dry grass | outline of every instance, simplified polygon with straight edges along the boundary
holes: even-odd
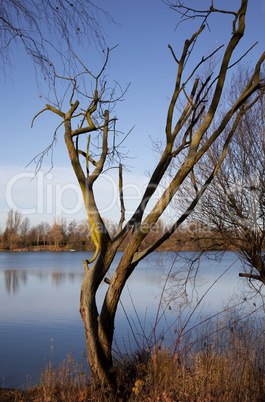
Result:
[[[163,402],[184,401],[220,401],[260,402],[265,400],[265,334],[262,328],[254,328],[252,321],[240,321],[230,318],[227,322],[213,324],[199,334],[201,341],[197,340],[192,348],[182,340],[176,349],[174,344],[172,350],[154,347],[152,351],[145,350],[132,357],[125,359],[117,364],[117,376],[119,391],[118,401],[159,401]],[[44,371],[42,375],[41,384],[33,389],[24,392],[15,390],[0,390],[0,401],[42,401],[46,402],[61,401],[103,401],[102,392],[93,388],[93,384],[83,372],[82,368],[70,356],[55,369],[51,363]],[[171,350],[176,351],[173,355]],[[224,329],[220,330],[221,325]]]
[[[136,366],[136,372],[135,381],[129,401],[162,401],[166,402],[181,401],[265,401],[265,337],[264,330],[253,326],[253,321],[241,321],[229,319],[229,322],[218,323],[214,329],[213,326],[206,328],[210,336],[206,333],[200,334],[201,341],[196,341],[191,349],[188,344],[178,348],[176,353],[172,355],[171,350],[163,350],[156,348],[149,354],[149,358],[143,361],[139,360]],[[219,331],[220,326],[225,329]]]

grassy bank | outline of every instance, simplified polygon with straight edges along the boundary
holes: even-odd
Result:
[[[159,401],[163,402],[184,401],[265,401],[265,339],[264,328],[253,327],[253,320],[243,321],[234,320],[230,318],[225,322],[212,325],[200,333],[195,342],[180,340],[170,349],[155,347],[151,350],[145,349],[130,357],[124,357],[116,364],[119,393],[116,401]],[[40,385],[27,391],[9,390],[0,390],[0,401],[103,401],[102,390],[93,388],[93,384],[74,360],[69,357],[56,368],[51,363],[43,372]]]

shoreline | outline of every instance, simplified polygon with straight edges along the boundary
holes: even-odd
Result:
[[[6,249],[0,249],[0,253],[3,252],[14,253],[21,252],[91,252],[91,253],[95,252],[95,249],[70,249],[69,246],[57,247],[49,245],[47,246],[34,246],[12,249],[14,250]],[[233,247],[229,246],[225,247],[223,246],[218,248],[214,248],[208,247],[210,248],[196,247],[192,244],[188,244],[188,245],[180,247],[161,247],[154,251],[163,252],[181,252],[179,251],[188,252],[201,252],[203,251],[208,252],[212,252],[233,251],[231,252],[238,251]],[[123,251],[123,248],[121,248],[117,251]],[[141,252],[141,250],[138,251]]]

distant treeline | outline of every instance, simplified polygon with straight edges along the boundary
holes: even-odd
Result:
[[[42,222],[36,226],[32,226],[28,217],[24,218],[20,212],[11,209],[7,216],[5,229],[0,234],[0,247],[1,251],[29,250],[70,250],[68,249],[93,251],[95,248],[90,232],[90,228],[88,220],[77,221],[68,219],[60,218],[56,219],[52,225],[46,222]],[[178,250],[229,249],[229,246],[224,244],[213,231],[195,222],[181,226],[158,250]],[[162,221],[158,221],[147,236],[144,241],[142,248],[146,248],[152,244],[164,233],[168,230],[168,225]],[[108,219],[105,223],[109,232],[111,237],[114,237],[118,229],[118,225]],[[121,249],[126,245],[123,242]]]

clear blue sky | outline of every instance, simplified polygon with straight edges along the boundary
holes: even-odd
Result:
[[[176,65],[167,46],[171,44],[178,56],[181,52],[184,40],[195,31],[194,22],[183,23],[175,30],[179,17],[177,13],[171,10],[160,0],[136,0],[132,2],[121,0],[98,0],[97,4],[109,12],[119,25],[114,25],[104,22],[107,43],[109,47],[119,44],[111,56],[109,73],[123,86],[131,82],[125,101],[117,107],[117,115],[119,119],[119,128],[127,133],[134,124],[135,128],[126,143],[132,157],[128,162],[132,172],[126,174],[128,207],[130,209],[142,190],[147,177],[146,173],[153,169],[156,157],[151,148],[150,136],[154,139],[163,137],[167,109],[174,86]],[[56,123],[52,115],[47,112],[41,119],[37,120],[33,129],[30,128],[32,117],[45,106],[45,101],[40,96],[44,87],[38,88],[36,84],[35,73],[30,60],[21,48],[14,48],[12,58],[14,67],[8,77],[1,76],[1,130],[2,144],[0,150],[0,168],[1,172],[0,189],[0,228],[4,228],[7,211],[11,207],[18,208],[29,217],[33,225],[42,221],[52,222],[55,215],[62,215],[69,219],[82,219],[86,217],[76,182],[71,170],[62,136],[60,135],[54,151],[54,170],[45,176],[49,166],[49,160],[45,162],[46,166],[37,178],[31,180],[34,170],[34,165],[24,168],[33,157],[49,145]],[[255,62],[265,49],[265,0],[251,0],[248,8],[246,34],[237,50],[237,58],[259,39],[259,43],[246,59]],[[203,52],[207,52],[226,42],[230,34],[232,17],[212,18],[210,33],[207,29],[196,46],[194,60],[199,61]],[[115,186],[112,177],[106,177],[105,184],[98,187],[98,201],[107,218],[118,219],[119,208],[115,193]],[[241,0],[215,0],[215,7],[227,9],[232,6],[236,10]],[[90,60],[100,56],[92,47],[90,54],[81,56],[88,66]],[[203,8],[209,0],[188,2],[198,4]],[[106,191],[112,191],[109,196]]]

